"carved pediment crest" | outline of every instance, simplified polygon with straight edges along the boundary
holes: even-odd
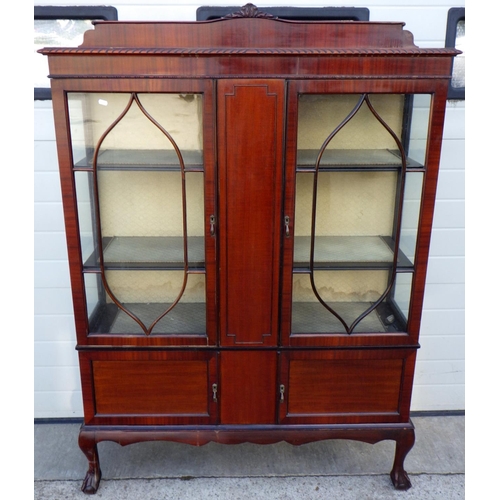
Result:
[[[255,5],[251,3],[247,3],[247,4],[243,6],[240,10],[231,14],[224,16],[224,19],[241,18],[258,18],[273,19],[277,19],[277,17],[271,14],[262,11],[258,9]]]

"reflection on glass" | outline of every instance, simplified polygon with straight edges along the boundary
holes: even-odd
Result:
[[[36,52],[45,47],[76,47],[82,44],[84,32],[93,28],[91,20],[61,19],[55,19],[49,20],[43,19],[35,19],[34,24],[34,87],[41,88],[49,88],[50,84],[47,76],[49,72],[47,58]]]
[[[455,48],[463,52],[454,58],[452,78],[451,83],[453,87],[458,88],[465,88],[465,19],[461,19],[463,20],[458,21],[456,29]]]

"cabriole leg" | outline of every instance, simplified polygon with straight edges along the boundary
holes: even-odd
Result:
[[[81,430],[79,436],[79,447],[88,459],[89,467],[82,485],[81,490],[87,494],[95,494],[98,489],[101,477],[101,473],[98,454],[97,445],[94,434]]]
[[[404,469],[404,461],[407,455],[414,445],[415,439],[415,434],[414,429],[408,429],[403,431],[400,437],[396,441],[396,446],[394,464],[390,476],[395,488],[399,490],[407,490],[411,487],[411,483],[407,473]]]

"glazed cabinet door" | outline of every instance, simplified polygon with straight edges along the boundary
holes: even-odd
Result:
[[[290,84],[288,107],[289,116],[287,162],[287,196],[285,205],[286,235],[284,239],[284,270],[282,331],[285,345],[314,345],[415,343],[415,339],[408,339],[410,312],[414,282],[426,164],[432,96],[430,92],[415,91],[410,84],[401,84],[396,92],[379,83],[363,84],[302,82]]]
[[[212,344],[216,343],[215,282],[215,208],[212,82],[178,82],[157,84],[154,93],[145,82],[125,85],[129,91],[106,92],[82,86],[82,90],[68,91],[66,104],[71,138],[71,171],[67,174],[74,186],[78,222],[76,238],[80,247],[78,257],[81,261],[83,306],[87,316],[79,331],[79,343],[131,343],[135,345]]]

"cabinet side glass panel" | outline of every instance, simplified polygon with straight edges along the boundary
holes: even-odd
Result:
[[[413,266],[415,260],[416,244],[418,227],[420,215],[424,172],[409,172],[406,177],[403,200],[401,226],[400,243],[400,256],[405,256]]]
[[[202,158],[201,96],[178,94],[88,94],[69,94],[69,105],[82,256],[86,281],[90,328],[91,333],[144,334],[205,334],[204,176]],[[195,299],[192,290],[197,290]]]
[[[410,281],[413,268],[428,131],[430,96],[395,94],[363,94],[315,95],[299,95],[294,234],[292,334],[374,332],[405,331],[410,287],[401,285],[406,280]]]
[[[431,104],[431,94],[415,94],[407,97],[409,104],[407,105],[405,134],[407,138],[408,148],[407,154],[411,165],[415,163],[416,165],[420,164],[425,166],[426,158],[426,152],[427,146]]]

